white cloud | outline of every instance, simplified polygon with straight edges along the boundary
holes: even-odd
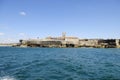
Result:
[[[23,11],[19,13],[21,16],[26,16],[26,12]]]
[[[14,43],[19,42],[19,40],[15,38],[1,38],[0,41],[0,43]]]
[[[28,35],[25,33],[19,33],[18,36],[19,34],[19,39],[28,39]]]
[[[5,33],[1,33],[0,31],[0,36],[3,36],[4,34]]]
[[[20,36],[25,36],[25,33],[19,33]]]

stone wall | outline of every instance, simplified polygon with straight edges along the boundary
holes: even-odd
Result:
[[[115,48],[116,46],[116,40],[114,39],[107,39],[99,41],[99,43],[102,47],[107,48]]]
[[[99,40],[95,39],[80,39],[79,42],[79,47],[98,47],[99,45],[98,46]]]
[[[58,40],[52,40],[54,41],[50,40],[51,41],[47,40],[49,41],[45,40],[46,41],[38,39],[32,40],[34,39],[30,40],[20,40],[20,46],[23,47],[28,47],[26,46],[31,47],[87,47],[102,48],[117,48],[115,47],[120,48],[120,39],[104,39],[106,40],[102,39],[79,39],[75,38],[77,39],[68,38],[66,41],[66,39],[64,40],[60,40],[56,41]]]
[[[79,39],[75,38],[77,39],[68,38],[65,38],[65,41],[70,43],[73,44],[79,44]]]
[[[120,39],[116,39],[116,47],[119,48],[120,48]]]
[[[60,47],[62,45],[61,41],[28,41],[27,44],[27,46],[32,47]]]

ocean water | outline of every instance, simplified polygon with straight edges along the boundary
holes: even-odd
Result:
[[[96,49],[98,48],[22,48],[4,47],[0,47],[0,80],[120,80],[120,49],[114,48],[106,49],[101,48]]]

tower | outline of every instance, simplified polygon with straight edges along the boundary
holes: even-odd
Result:
[[[62,36],[65,40],[66,34],[66,32],[63,32],[62,35]]]

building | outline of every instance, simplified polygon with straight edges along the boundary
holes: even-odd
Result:
[[[20,40],[20,46],[23,47],[87,47],[102,48],[120,48],[120,39],[80,39],[77,37],[70,36],[66,36],[66,33],[65,32],[61,34],[63,35],[59,37],[47,37],[43,39],[32,39],[24,40]]]

